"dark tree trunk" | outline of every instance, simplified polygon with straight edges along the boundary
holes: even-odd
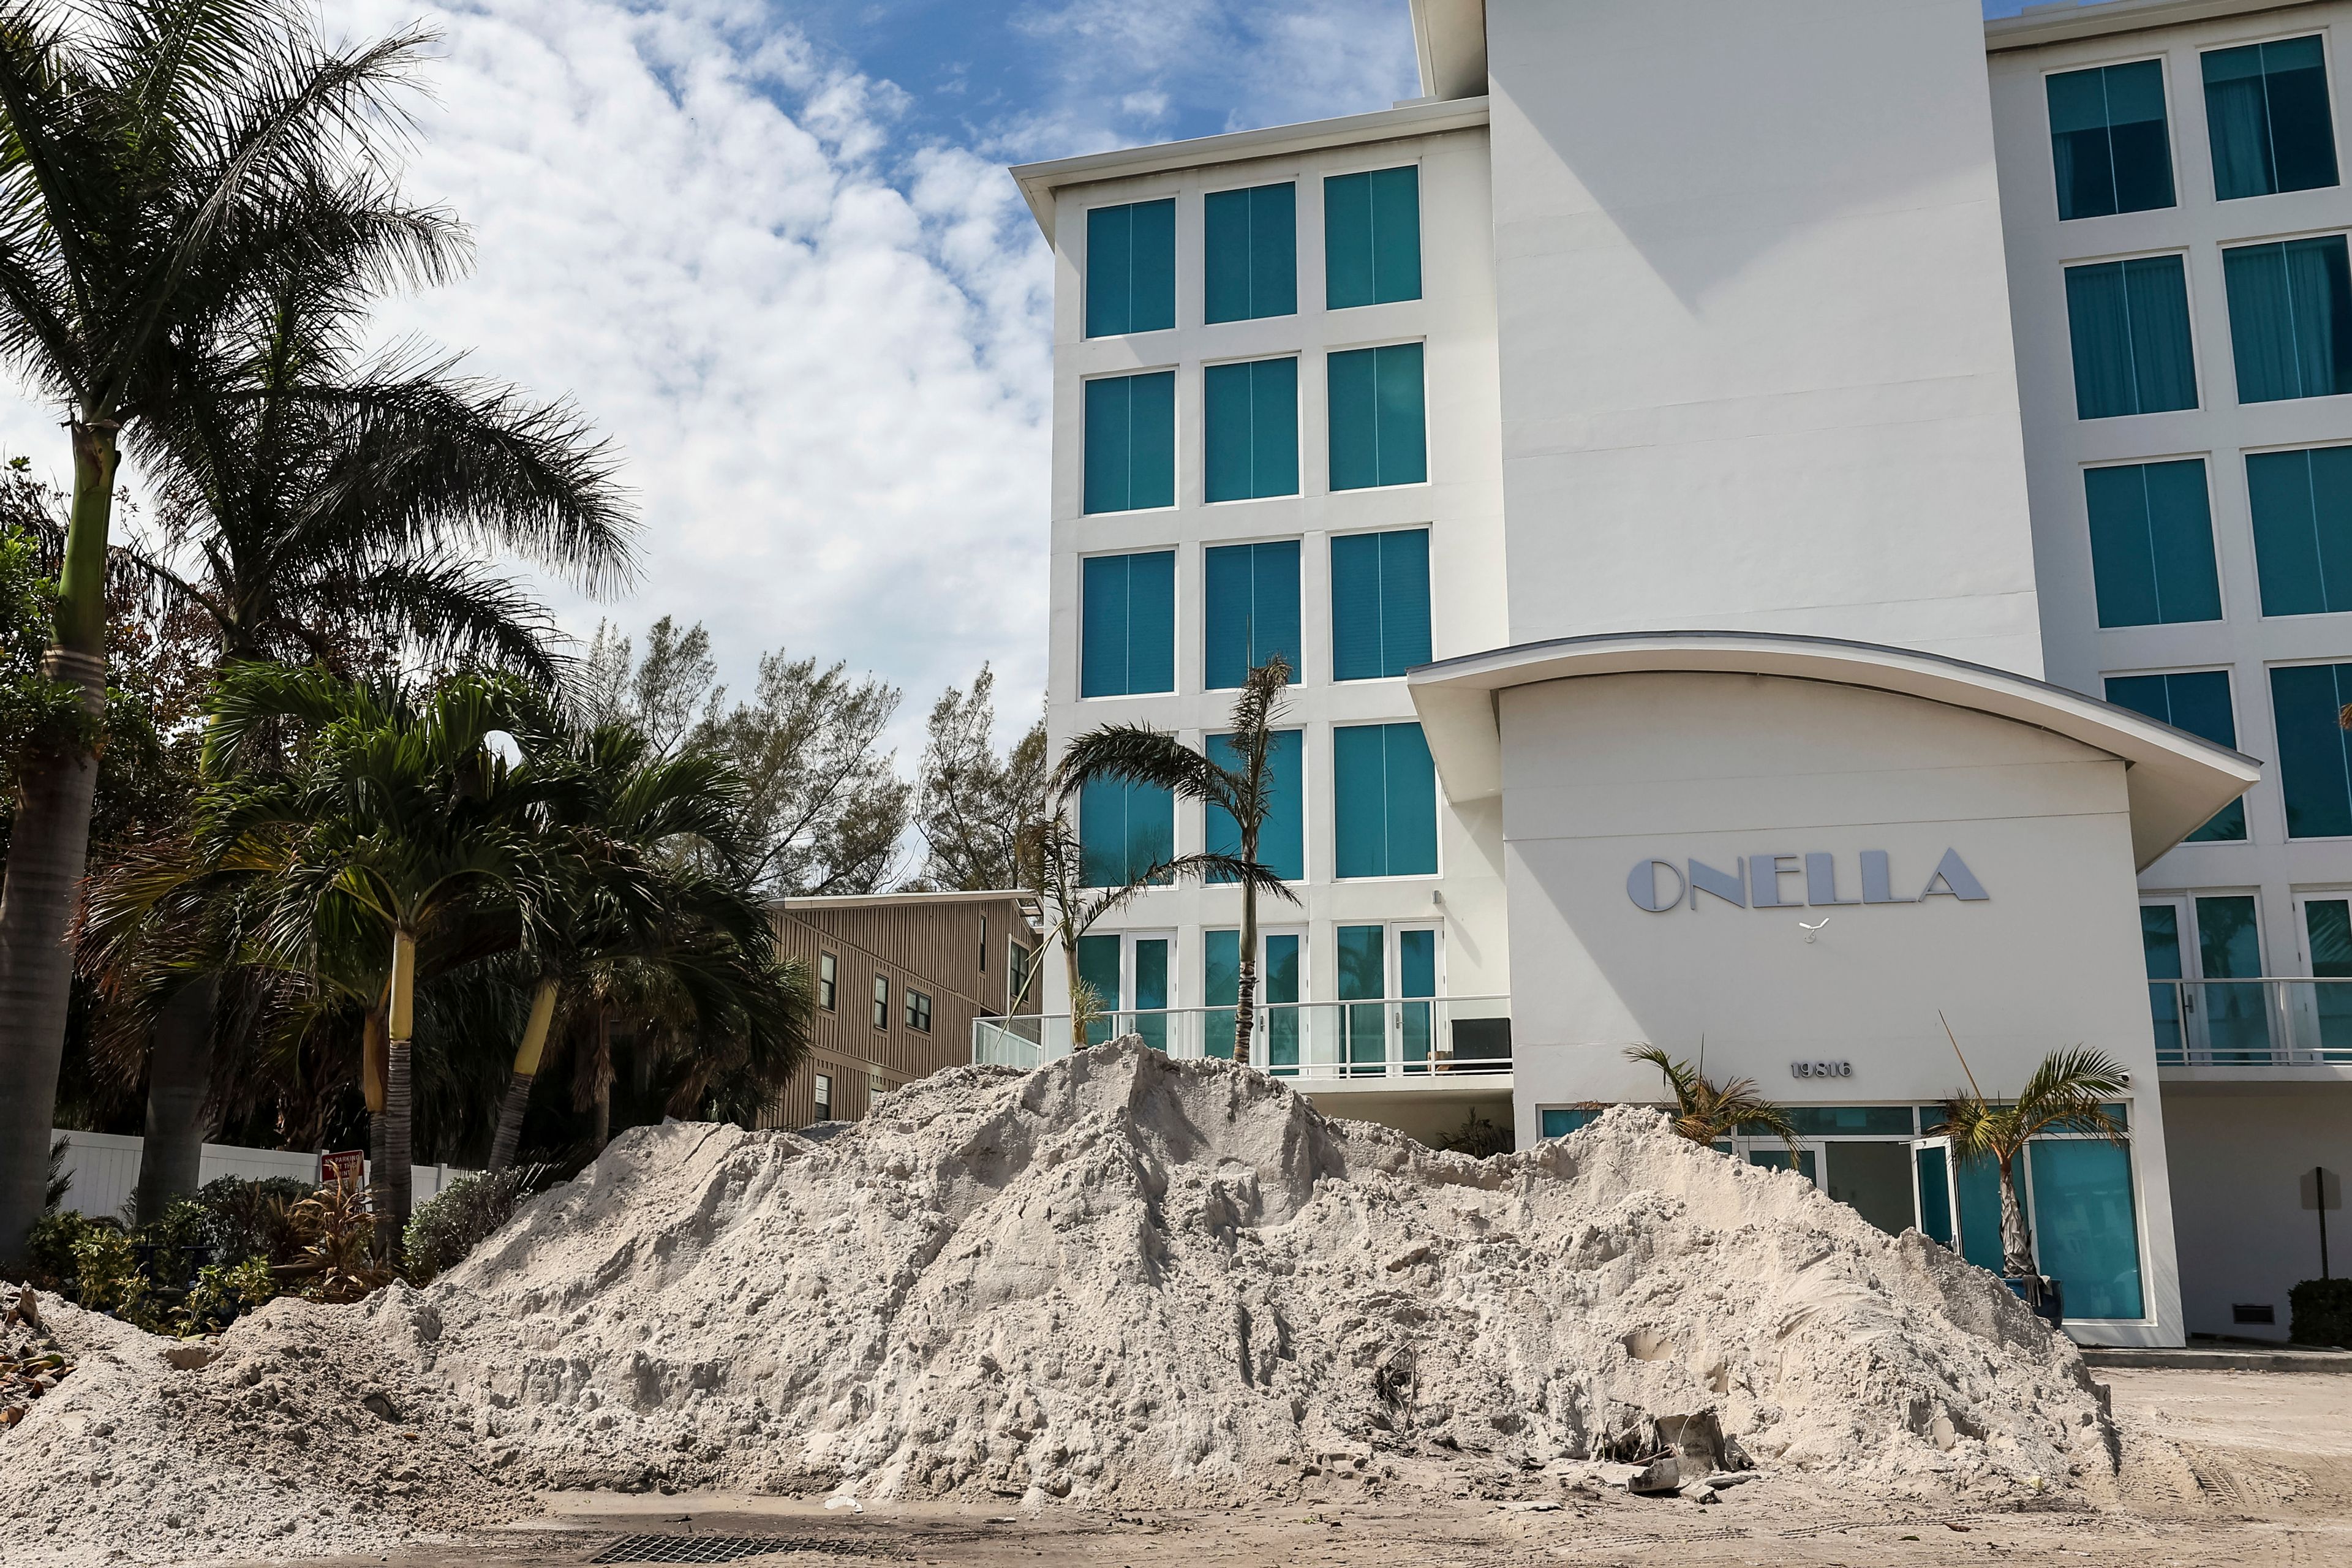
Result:
[[[160,1216],[174,1198],[193,1194],[200,1184],[201,1147],[211,1128],[207,1113],[214,1047],[214,1017],[218,975],[209,974],[183,984],[164,1005],[152,1031],[148,1068],[148,1103],[135,1202],[137,1215],[143,1221]]]

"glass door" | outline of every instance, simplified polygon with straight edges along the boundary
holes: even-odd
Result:
[[[2254,983],[2263,974],[2256,899],[2251,895],[2200,896],[2194,899],[2199,984],[2192,988],[2197,1005],[2191,1023],[2191,1041],[2218,1063],[2268,1061],[2273,1050],[2264,986]]]
[[[1951,1145],[1949,1137],[1937,1136],[1912,1141],[1908,1145],[1912,1157],[1914,1205],[1918,1228],[1930,1238],[1951,1249],[1959,1230],[1956,1192],[1951,1177]]]
[[[1437,976],[1439,930],[1435,925],[1391,927],[1393,970],[1398,978],[1395,1009],[1398,1052],[1405,1074],[1428,1074],[1433,1034],[1433,999],[1438,995]]]
[[[1261,995],[1263,1004],[1264,1044],[1260,1058],[1269,1071],[1283,1076],[1294,1076],[1301,1061],[1304,934],[1301,931],[1262,931]]]
[[[2352,1061],[2352,894],[2307,894],[2298,900],[2306,972],[2316,979],[2346,982],[2296,988],[2310,992],[2298,1010],[2305,1016],[2306,1037],[2324,1061]]]
[[[1150,1047],[1166,1052],[1169,1042],[1169,1010],[1174,1004],[1171,991],[1173,933],[1161,931],[1091,935],[1078,939],[1079,982],[1091,993],[1097,1015],[1087,1026],[1087,1043],[1097,1045],[1128,1033],[1139,1034]]]
[[[1341,1058],[1347,1076],[1382,1076],[1386,1068],[1385,999],[1387,995],[1387,931],[1382,925],[1343,925],[1337,929],[1337,999],[1340,1002]]]
[[[2140,910],[2144,952],[2157,1058],[2159,1062],[2181,1062],[2186,1060],[2185,1020],[2186,988],[2179,983],[2184,978],[2182,936],[2186,922],[2184,900],[2172,900],[2142,903]]]
[[[1348,1076],[1385,1076],[1392,1071],[1414,1075],[1429,1073],[1435,1031],[1434,1001],[1440,993],[1440,928],[1434,923],[1340,926],[1336,933],[1339,963],[1338,991],[1343,1037],[1342,1058]]]
[[[1254,1037],[1253,1061],[1270,1071],[1295,1070],[1298,1063],[1301,933],[1296,931],[1271,931],[1261,929],[1257,984],[1257,1029]],[[1203,1051],[1209,1056],[1231,1059],[1234,1051],[1239,986],[1239,931],[1228,929],[1203,931]]]

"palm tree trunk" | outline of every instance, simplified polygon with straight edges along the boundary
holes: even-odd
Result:
[[[1062,942],[1066,960],[1067,1005],[1069,1008],[1071,1031],[1071,1049],[1075,1051],[1086,1049],[1087,1019],[1080,1002],[1082,984],[1074,937]]]
[[[95,755],[80,744],[70,743],[28,762],[23,772],[4,882],[0,882],[0,1272],[21,1272],[29,1227],[44,1210],[56,1088],[67,1025],[74,957],[68,933],[77,890],[84,872],[98,770]],[[111,421],[76,421],[72,426],[75,483],[58,614],[58,642],[44,660],[44,678],[79,686],[84,710],[95,725],[104,710],[104,576],[114,481],[119,460]]]
[[[413,934],[395,930],[388,1015],[383,1164],[378,1179],[386,1190],[393,1236],[395,1240],[404,1230],[412,1211],[412,1094],[411,1049],[415,951]]]
[[[2002,1157],[1999,1163],[2004,1273],[2013,1278],[2030,1277],[2037,1271],[2032,1255],[2031,1239],[2016,1186],[2011,1157]]]
[[[488,1173],[503,1172],[511,1163],[518,1148],[520,1130],[535,1077],[541,1061],[557,997],[557,980],[544,976],[538,985],[521,1044],[518,1048],[488,1164]]]
[[[593,1108],[593,1147],[600,1155],[609,1142],[611,1117],[611,1092],[614,1077],[610,1058],[609,1019],[600,1005],[596,1021],[596,1085]]]
[[[160,1216],[174,1198],[194,1194],[200,1184],[201,1151],[207,1127],[205,1116],[214,1052],[214,1012],[218,983],[217,973],[209,973],[184,984],[164,1005],[152,1032],[149,1059],[147,1111],[134,1203],[136,1215],[143,1221]]]
[[[1239,942],[1237,998],[1234,1040],[1234,1059],[1238,1065],[1250,1066],[1256,985],[1257,931],[1256,894],[1255,886],[1245,883],[1243,888],[1243,916]],[[1256,850],[1254,842],[1244,845],[1244,857],[1255,862]]]

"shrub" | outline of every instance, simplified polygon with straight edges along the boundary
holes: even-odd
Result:
[[[310,1195],[311,1188],[303,1182],[283,1177],[256,1179],[222,1177],[205,1184],[194,1199],[208,1215],[205,1240],[219,1260],[232,1260],[261,1256],[275,1265],[291,1261],[303,1248],[300,1228],[291,1214],[295,1206]]]
[[[75,1300],[84,1308],[110,1314],[153,1332],[167,1332],[159,1292],[142,1268],[130,1240],[118,1228],[92,1226],[74,1243]]]
[[[1496,1124],[1474,1110],[1466,1113],[1464,1123],[1435,1146],[1442,1151],[1461,1152],[1475,1158],[1485,1158],[1512,1152],[1516,1141],[1512,1127]]]
[[[278,1294],[278,1280],[268,1260],[257,1255],[234,1265],[211,1265],[203,1268],[177,1314],[176,1328],[185,1336],[219,1332],[244,1313],[263,1305]]]
[[[369,1205],[372,1191],[338,1182],[320,1188],[293,1206],[290,1211],[304,1240],[297,1257],[274,1270],[280,1278],[297,1283],[299,1295],[331,1303],[356,1301],[391,1280],[394,1274],[373,1257],[378,1217]]]
[[[542,1184],[551,1167],[542,1164],[511,1168],[504,1172],[463,1177],[415,1211],[404,1236],[408,1279],[420,1286],[453,1268],[484,1240],[499,1229]]]
[[[74,1247],[93,1228],[112,1228],[111,1221],[91,1218],[74,1210],[46,1213],[33,1225],[28,1237],[28,1272],[26,1283],[71,1295],[78,1269]]]
[[[2302,1281],[2291,1289],[2289,1340],[2301,1344],[2352,1347],[2352,1279],[2332,1278]]]

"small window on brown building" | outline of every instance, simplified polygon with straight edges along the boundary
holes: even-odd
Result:
[[[823,1011],[835,1011],[837,1001],[837,961],[835,955],[828,952],[820,952],[817,983],[817,1002]]]
[[[905,994],[906,1024],[908,1028],[926,1033],[930,1032],[932,1026],[932,1000],[930,995],[909,987]]]
[[[872,1025],[875,1028],[886,1030],[889,1027],[890,986],[887,976],[877,973],[873,979]]]
[[[827,1121],[832,1119],[833,1102],[833,1080],[831,1075],[820,1073],[814,1075],[814,1101],[815,1121]]]

